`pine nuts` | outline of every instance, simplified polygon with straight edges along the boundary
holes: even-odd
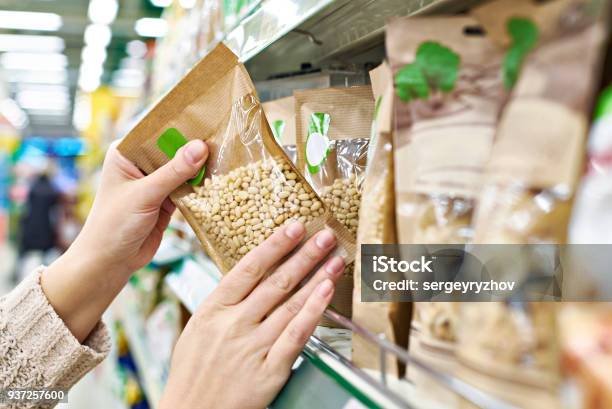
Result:
[[[296,180],[298,176],[283,159],[260,161],[234,169],[226,175],[214,176],[205,180],[204,186],[197,188],[197,194],[191,194],[184,199],[186,206],[190,208],[207,233],[212,237],[213,243],[225,257],[229,259],[230,264],[235,264],[242,256],[262,242],[278,227],[296,220],[307,223],[324,214],[325,209],[310,187]]]
[[[332,185],[325,187],[321,197],[323,201],[330,209],[333,215],[356,237],[358,222],[358,217],[361,195],[355,175],[347,179],[339,178],[334,180]],[[312,211],[314,207],[318,208],[322,205],[314,201],[310,208]]]

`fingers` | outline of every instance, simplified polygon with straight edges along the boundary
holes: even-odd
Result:
[[[182,184],[197,174],[204,164],[208,155],[208,147],[202,140],[192,140],[179,149],[173,159],[143,179],[143,183],[147,186],[144,190],[147,200],[156,203],[161,203],[173,191]]]
[[[155,228],[159,230],[163,233],[169,224],[170,220],[175,209],[175,206],[169,198],[166,198],[161,206],[160,211],[158,218]]]
[[[114,141],[108,148],[104,163],[104,172],[109,174],[109,176],[114,179],[126,179],[131,180],[143,178],[144,176],[137,166],[126,158],[118,151],[117,147],[120,141]],[[113,179],[113,183],[117,183]]]
[[[324,258],[335,247],[336,239],[333,233],[328,230],[322,230],[307,241],[301,248],[279,267],[244,300],[243,307],[247,315],[256,322],[261,321],[270,311],[287,297],[291,292]]]
[[[344,259],[339,256],[335,256],[326,262],[309,281],[271,314],[260,326],[260,334],[263,342],[273,342],[286,329],[287,325],[292,321],[301,310],[306,303],[308,299],[319,285],[326,280],[330,280],[335,284],[341,276],[345,267]]]
[[[305,228],[301,223],[295,222],[277,229],[267,240],[244,256],[239,262],[222,280],[211,296],[215,302],[224,305],[232,305],[240,302],[253,291],[264,275],[276,265],[299,244],[305,234]]]
[[[326,279],[317,286],[308,298],[304,306],[286,328],[277,340],[272,346],[268,354],[267,359],[272,367],[281,370],[291,367],[302,350],[308,339],[315,329],[325,309],[331,300],[334,290],[333,281]]]

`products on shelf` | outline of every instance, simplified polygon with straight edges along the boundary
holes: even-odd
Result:
[[[322,199],[326,207],[331,210],[334,217],[348,229],[351,240],[355,242],[358,217],[361,186],[366,165],[368,145],[374,108],[371,86],[357,86],[359,87],[303,90],[294,92],[295,104],[296,126],[297,168]],[[345,271],[337,284],[332,304],[344,316],[351,317],[353,285],[353,264],[348,262]],[[323,320],[323,325],[336,326],[332,321]]]
[[[266,102],[262,104],[263,109],[272,131],[277,141],[283,148],[292,163],[297,164],[296,138],[295,133],[295,109],[294,98],[291,96],[271,101]]]
[[[385,63],[370,72],[373,92],[376,99],[376,105],[368,154],[367,165],[363,181],[362,197],[359,218],[359,227],[357,231],[357,253],[354,274],[354,283],[352,319],[376,334],[383,334],[386,339],[402,347],[407,349],[409,324],[411,312],[411,303],[362,302],[361,273],[361,244],[387,244],[396,243],[395,224],[392,130],[393,126],[393,95],[392,74],[388,65]],[[353,338],[353,362],[360,368],[381,370],[380,353],[377,346],[355,334]],[[400,361],[393,356],[387,355],[386,372],[397,377],[402,375],[404,367]]]
[[[544,31],[534,50],[527,55],[514,90],[501,118],[491,159],[486,171],[486,183],[481,196],[481,204],[476,217],[475,241],[481,243],[528,243],[543,242],[562,243],[566,241],[568,219],[570,212],[571,202],[582,167],[589,110],[599,70],[605,33],[603,22],[595,20],[605,12],[597,2],[586,2],[600,12],[594,14],[585,7],[579,7],[583,2],[572,1],[543,3],[525,0],[520,2],[524,11],[529,10],[534,21],[543,21],[542,26],[552,28]],[[481,21],[487,30],[516,16],[516,2],[497,1],[487,4],[475,12],[482,15]],[[495,21],[488,21],[485,16],[497,16]],[[502,37],[496,40],[502,45],[506,39]],[[564,21],[563,27],[554,23]]]
[[[294,92],[296,112],[296,140],[298,149],[297,166],[323,200],[332,210],[335,217],[347,227],[355,237],[356,232],[361,188],[367,159],[368,141],[371,130],[371,120],[374,108],[371,86],[320,89],[298,91]]]
[[[612,214],[609,209],[612,199],[612,86],[609,86],[601,95],[595,111],[595,116],[589,137],[588,146],[588,169],[578,191],[573,210],[569,234],[569,242],[583,244],[612,243]]]
[[[502,33],[501,24],[511,29],[511,19],[521,18],[531,28],[524,31],[535,42],[525,54],[512,93],[501,117],[491,158],[485,173],[485,182],[475,218],[475,243],[565,243],[572,200],[581,171],[587,127],[587,116],[596,81],[605,31],[602,19],[605,14],[603,3],[570,1],[540,3],[535,1],[508,1],[502,0],[485,4],[474,12],[489,33]],[[562,304],[546,303],[507,302],[503,304],[485,303],[467,303],[462,306],[459,358],[466,369],[466,379],[521,406],[558,407],[560,398],[561,366],[558,314]],[[495,39],[500,44],[505,44],[510,54],[515,46],[504,37]],[[481,375],[488,374],[486,382]]]
[[[232,248],[229,238],[215,233],[214,222],[222,232],[224,227],[230,231],[238,231],[240,219],[227,201],[230,196],[240,204],[240,212],[247,205],[245,213],[254,214],[249,209],[257,203],[261,205],[262,193],[250,193],[249,189],[266,188],[269,194],[292,194],[287,188],[298,186],[296,194],[303,189],[310,206],[303,205],[297,210],[301,216],[292,211],[291,216],[303,217],[314,216],[306,225],[308,237],[325,227],[334,230],[339,243],[333,254],[344,255],[350,263],[354,255],[354,243],[349,233],[330,213],[324,204],[321,209],[311,210],[314,203],[320,201],[309,184],[294,168],[274,139],[254,90],[253,85],[243,65],[238,63],[237,57],[223,45],[219,45],[189,72],[187,76],[155,106],[143,120],[136,126],[119,146],[120,151],[148,174],[168,161],[157,143],[159,137],[182,135],[179,139],[201,138],[207,142],[210,151],[206,166],[207,186],[220,187],[222,183],[228,183],[227,192],[219,196],[219,212],[228,212],[223,218],[224,226],[219,226],[213,218],[222,214],[213,212],[214,203],[210,202],[202,208],[191,209],[196,189],[187,183],[173,193],[172,198],[198,236],[206,252],[223,273],[229,271],[243,254],[245,246],[252,247],[261,235],[253,236],[253,241],[248,241],[247,236],[238,236],[238,247],[232,257],[227,256]],[[263,170],[269,168],[271,179],[278,183],[274,186],[263,186],[264,180],[260,181],[261,187],[251,185],[246,178],[250,177],[253,183],[258,183],[248,172],[256,173],[253,163],[259,163]],[[260,217],[262,228],[265,220],[266,229],[277,226],[276,221]],[[247,172],[240,185],[235,183],[239,172]],[[251,231],[258,222],[251,217]],[[302,204],[301,199],[295,198],[292,205]],[[266,237],[265,231],[258,230]],[[275,218],[281,216],[278,211]],[[236,220],[231,220],[232,213]]]
[[[399,242],[408,244],[467,243],[473,238],[472,219],[482,181],[482,173],[490,154],[498,118],[505,96],[501,75],[502,50],[480,29],[477,21],[468,17],[397,18],[388,25],[386,42],[388,55],[395,72],[394,80],[397,97],[395,105],[396,127],[394,135],[396,204]],[[415,304],[414,327],[414,338],[424,345],[434,346],[440,352],[437,361],[453,362],[453,349],[457,338],[458,304],[452,303],[419,302]],[[419,345],[414,344],[413,353],[418,354]]]

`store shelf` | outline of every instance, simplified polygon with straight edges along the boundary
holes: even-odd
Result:
[[[424,13],[452,13],[466,8],[476,2],[475,0],[299,0],[266,0],[236,27],[225,35],[224,43],[236,53],[243,62],[248,62],[249,73],[256,80],[261,80],[274,73],[295,71],[300,68],[300,63],[309,62],[315,65],[323,61],[348,53],[353,55],[377,44],[382,48],[384,27],[388,19],[394,16],[403,16]]]
[[[129,293],[133,290],[127,287],[120,295],[118,299],[120,304],[121,318],[124,323],[124,327],[130,350],[132,354],[136,364],[143,389],[150,407],[154,409],[158,407],[163,391],[163,369],[154,365],[155,360],[146,342],[146,336],[145,325],[142,316],[138,310],[137,306],[133,304],[134,296]]]

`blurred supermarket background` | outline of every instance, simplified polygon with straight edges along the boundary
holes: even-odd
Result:
[[[383,26],[390,15],[407,15],[435,2],[446,5],[447,1],[389,1],[382,13],[371,0],[0,0],[0,296],[5,294],[37,265],[50,263],[66,249],[78,233],[91,206],[106,149],[112,141],[124,135],[168,89],[198,60],[222,40],[241,56],[255,82],[262,101],[289,96],[294,89],[366,84],[368,71],[384,59]],[[133,276],[131,282],[105,316],[113,339],[112,355],[74,387],[62,409],[156,408],[167,375],[172,347],[190,312],[218,280],[218,270],[199,250],[196,238],[177,214],[154,262]],[[351,58],[336,59],[349,49]],[[450,3],[447,8],[452,11],[462,8]],[[311,32],[316,25],[316,38]]]
[[[293,90],[369,84],[368,72],[385,59],[384,26],[390,17],[430,11],[448,13],[463,11],[483,1],[475,0],[0,0],[0,296],[5,294],[36,266],[50,263],[67,248],[78,233],[91,206],[108,144],[124,134],[203,56],[222,40],[245,64],[263,102],[292,95]],[[220,279],[217,268],[203,253],[193,232],[176,211],[160,250],[151,264],[135,274],[104,318],[112,333],[113,349],[110,356],[71,391],[68,403],[58,406],[62,409],[144,409],[157,407],[167,375],[172,348],[189,315]],[[322,401],[321,396],[330,397],[336,408],[354,401],[339,385],[350,376],[359,380],[352,370],[341,381],[331,383],[322,370],[313,369],[309,379],[297,379],[292,390],[303,394],[304,400]],[[350,353],[350,330],[338,329],[325,339],[342,356]],[[585,231],[602,235],[602,219],[592,218]],[[587,209],[587,216],[609,214],[603,199],[601,208]],[[605,112],[612,112],[612,90],[607,90]],[[612,83],[612,69],[603,72],[602,86]],[[608,179],[599,185],[602,192],[610,192]],[[602,379],[610,392],[608,366]],[[612,52],[607,51],[606,67],[612,67]]]
[[[146,0],[0,0],[0,295],[5,294],[36,265],[49,263],[66,249],[78,233],[91,205],[104,154],[111,141],[124,133],[147,106],[169,88],[211,44],[223,35],[223,28],[234,24],[253,7],[246,1]],[[135,363],[118,320],[110,318],[116,348],[111,358],[84,379],[71,393],[67,408],[150,408],[137,375]],[[176,302],[158,314],[176,325],[178,307]],[[156,342],[172,342],[178,330],[171,327],[169,341],[164,340],[163,330]],[[161,388],[149,387],[157,399]],[[133,325],[134,330],[144,332],[143,325]],[[147,365],[154,365],[154,359],[147,359]]]

